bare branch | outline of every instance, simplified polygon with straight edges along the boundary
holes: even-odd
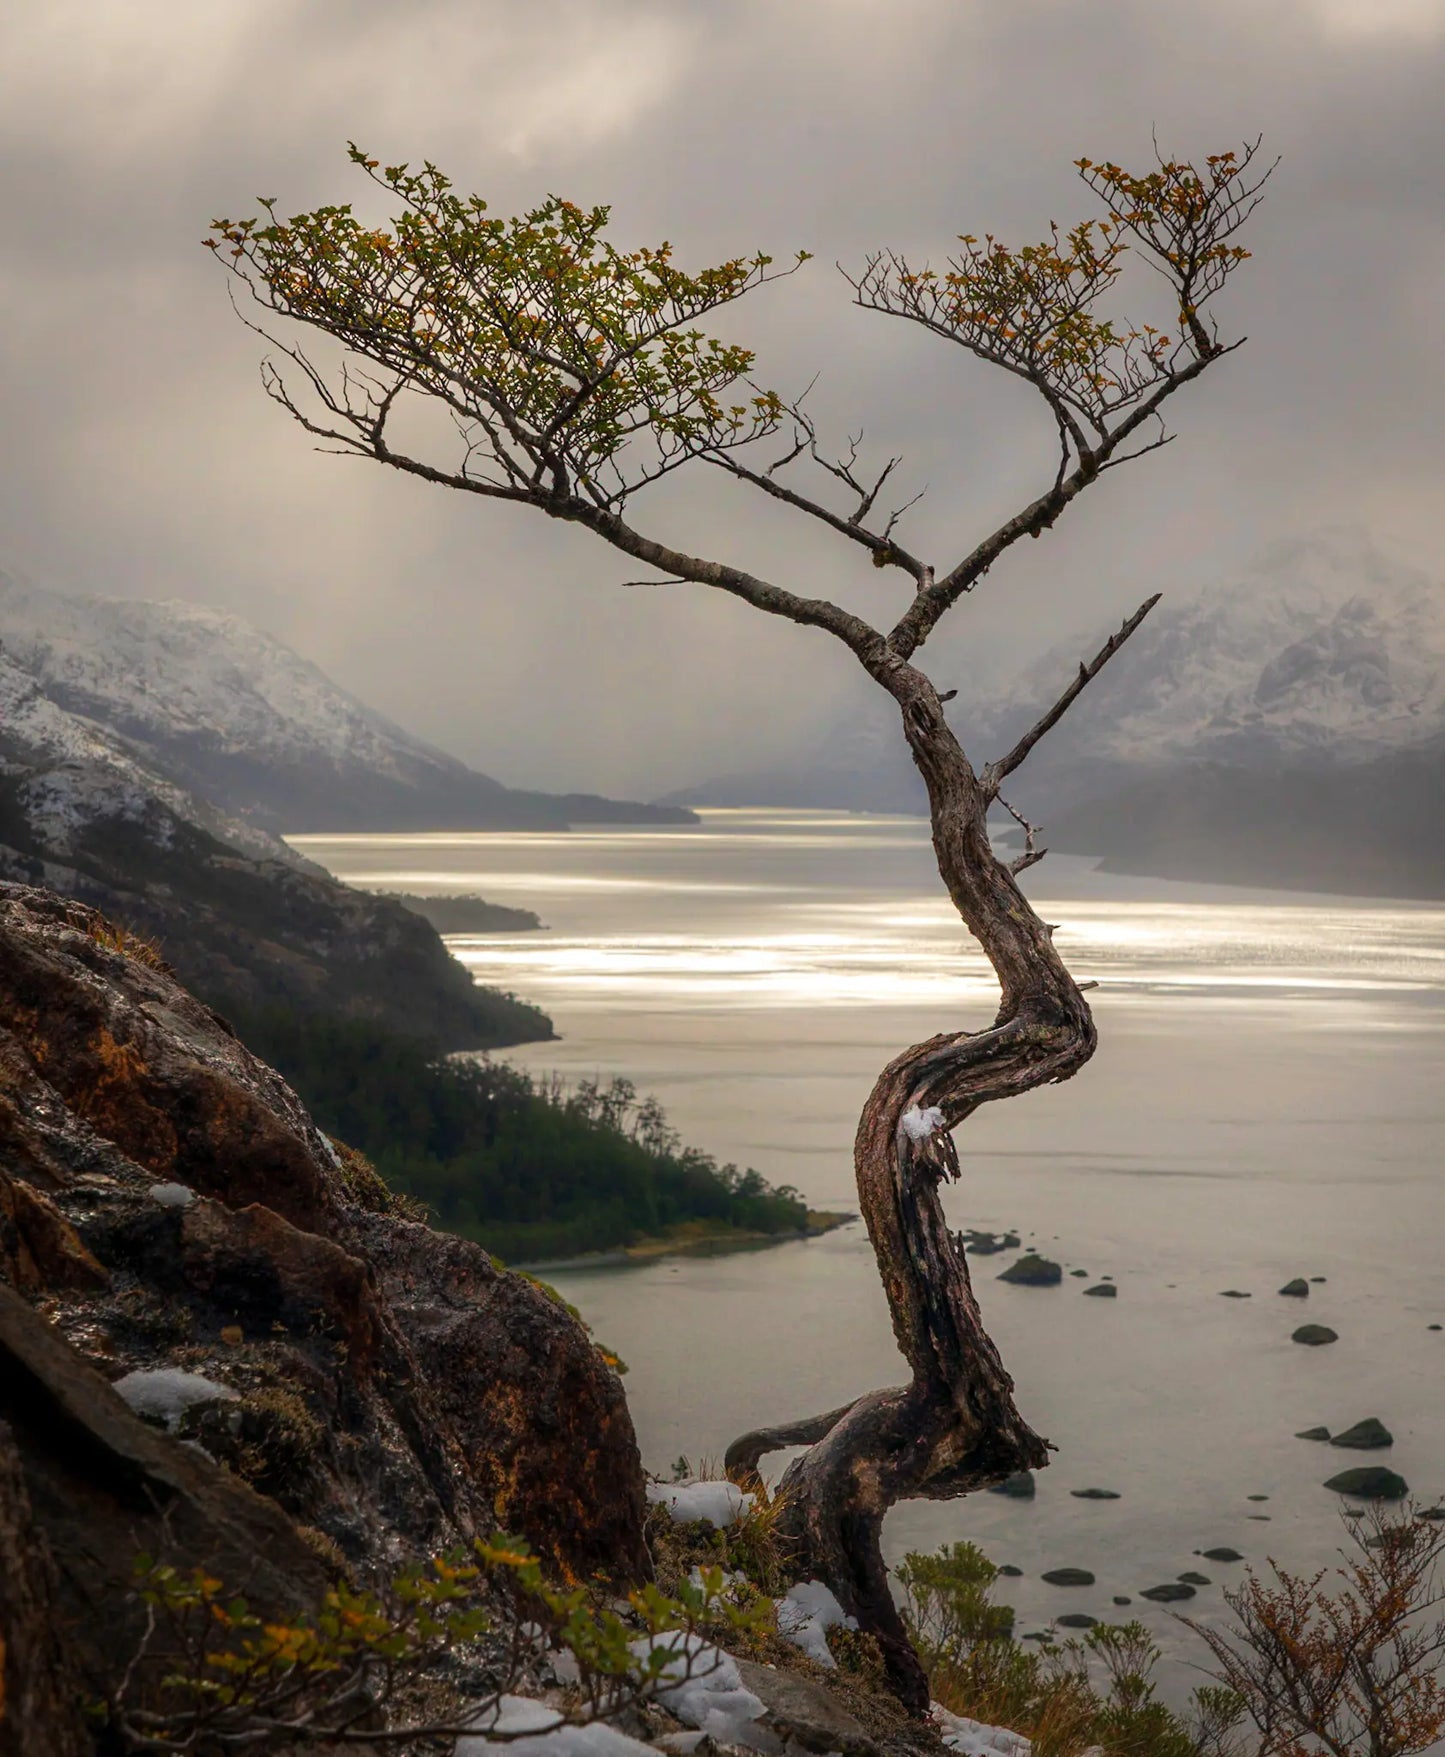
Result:
[[[1032,823],[1007,801],[999,795],[997,801],[1025,831],[1025,848],[1023,853],[1009,862],[1009,871],[1015,876],[1042,860],[1048,852],[1047,848],[1036,848],[1036,836],[1041,833],[1041,827]]]
[[[988,797],[997,799],[999,784],[1020,766],[1034,747],[1058,722],[1086,686],[1131,636],[1163,596],[1156,593],[1144,602],[1140,607],[1103,646],[1090,662],[1080,664],[1077,676],[1052,707],[1015,745],[1004,757],[987,765],[979,779]]]

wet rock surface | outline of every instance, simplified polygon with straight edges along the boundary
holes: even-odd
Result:
[[[94,911],[40,890],[0,884],[0,1278],[42,1312],[50,1335],[105,1382],[132,1372],[172,1367],[228,1385],[237,1400],[187,1411],[176,1428],[353,1561],[374,1564],[504,1526],[523,1533],[568,1574],[645,1577],[641,1462],[619,1380],[576,1320],[527,1278],[497,1270],[483,1250],[409,1219],[362,1162],[325,1139],[282,1079],[248,1053],[223,1021],[147,960],[117,948],[118,937]],[[15,1420],[8,1378],[0,1395],[0,1418]]]

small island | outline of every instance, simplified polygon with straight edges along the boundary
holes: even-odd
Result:
[[[411,893],[379,892],[426,920],[440,934],[497,934],[543,930],[545,925],[535,912],[527,909],[491,903],[473,894],[423,896]]]

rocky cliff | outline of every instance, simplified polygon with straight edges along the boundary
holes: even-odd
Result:
[[[88,907],[39,889],[0,883],[0,1383],[0,1618],[11,1712],[0,1723],[0,1749],[79,1751],[62,1708],[76,1696],[40,1686],[35,1666],[62,1666],[91,1692],[135,1646],[139,1610],[126,1584],[135,1553],[173,1546],[184,1561],[234,1561],[258,1604],[305,1601],[331,1568],[375,1569],[500,1527],[522,1532],[565,1575],[645,1576],[642,1467],[620,1383],[581,1325],[530,1280],[498,1269],[482,1249],[434,1231],[403,1209],[359,1156],[321,1135],[292,1091],[140,945]],[[20,1745],[16,1665],[29,1681],[23,1709],[52,1743]]]

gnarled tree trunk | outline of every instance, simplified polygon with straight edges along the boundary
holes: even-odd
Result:
[[[746,1477],[766,1453],[787,1445],[811,1445],[786,1473],[780,1530],[794,1543],[801,1568],[828,1583],[846,1610],[880,1641],[896,1694],[916,1712],[928,1708],[927,1682],[890,1593],[879,1537],[886,1510],[901,1498],[952,1498],[1047,1461],[1047,1444],[1021,1417],[1013,1402],[1013,1383],[983,1325],[959,1235],[949,1233],[939,1195],[940,1182],[960,1175],[950,1131],[982,1104],[1068,1078],[1087,1061],[1097,1041],[1088,1005],[1053,947],[1050,928],[1040,920],[990,845],[985,818],[994,794],[989,779],[977,776],[945,720],[936,691],[922,672],[897,662],[878,677],[900,703],[910,748],[927,784],[937,862],[950,896],[995,969],[1003,991],[997,1019],[987,1031],[946,1033],[908,1049],[882,1072],[863,1110],[854,1147],[859,1196],[901,1350],[913,1374],[909,1385],[871,1393],[828,1415],[743,1436],[728,1450],[728,1471]]]

